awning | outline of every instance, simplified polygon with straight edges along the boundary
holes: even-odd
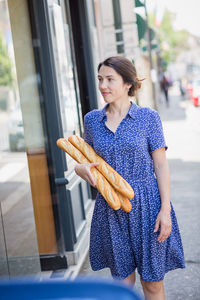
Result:
[[[136,13],[136,21],[138,32],[138,36],[139,40],[143,39],[145,35],[146,29],[146,22],[140,15]]]
[[[138,31],[138,35],[139,41],[142,39],[147,39],[145,34],[146,32],[146,22],[140,15],[136,13],[136,22]],[[153,29],[149,27],[150,31],[150,40],[153,41],[155,37],[156,34],[154,30]]]
[[[139,1],[141,0],[135,0],[135,7],[143,7],[145,5]]]

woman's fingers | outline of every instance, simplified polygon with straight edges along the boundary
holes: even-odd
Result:
[[[160,222],[160,221],[161,220],[157,219],[155,224],[154,231],[155,232],[157,232],[159,228]]]
[[[82,178],[83,179],[89,182],[89,184],[90,184],[95,187],[96,185],[95,179],[91,171],[91,168],[93,168],[99,165],[99,163],[87,163],[83,164],[78,164],[75,166],[75,170],[76,174]]]
[[[161,227],[161,231],[159,236],[158,237],[158,241],[161,242],[165,241],[169,236],[171,232],[171,226],[168,224],[162,224]]]
[[[99,165],[99,163],[91,163],[87,166],[89,166],[88,175],[88,181],[92,186],[96,187],[96,181],[91,171],[91,168],[93,168]]]
[[[162,242],[166,240],[169,236],[171,232],[171,218],[169,214],[162,211],[160,211],[157,217],[154,229],[154,232],[157,232],[160,226],[160,233],[157,239],[159,241],[157,242]]]
[[[92,185],[94,187],[96,187],[96,182],[94,177],[92,173],[89,171],[89,173],[87,175],[87,180],[91,186]]]
[[[99,165],[99,163],[90,163],[89,165],[90,169],[91,167],[95,167]]]
[[[96,184],[93,178],[93,177],[88,174],[85,179],[86,179],[87,182],[94,187],[95,187]]]

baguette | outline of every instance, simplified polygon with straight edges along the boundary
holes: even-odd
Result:
[[[98,161],[99,165],[96,168],[101,172],[117,191],[121,193],[124,196],[130,199],[134,198],[134,192],[132,188],[125,179],[122,178],[109,164],[105,162],[103,158],[96,154],[96,153],[93,148],[80,137],[76,135],[71,135],[68,139],[75,147],[81,151],[88,160],[92,163],[97,163]]]
[[[117,210],[121,208],[121,203],[119,197],[113,188],[100,172],[94,167],[95,168],[91,168],[91,172],[96,182],[96,187],[97,189],[101,194],[110,206],[112,209]],[[57,146],[59,147],[67,153],[80,164],[86,163],[90,163],[81,152],[68,141],[65,138],[61,138],[57,140]]]
[[[128,198],[124,196],[120,193],[117,191],[116,192],[117,196],[118,195],[121,205],[121,209],[128,213],[129,212],[131,211],[132,207],[132,206]]]

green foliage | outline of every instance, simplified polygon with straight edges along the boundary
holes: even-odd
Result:
[[[160,45],[161,52],[161,56],[164,61],[166,66],[170,62],[171,62],[175,61],[177,56],[180,52],[181,49],[187,49],[187,41],[189,34],[186,30],[183,30],[175,31],[173,27],[173,23],[175,18],[174,14],[167,10],[165,10],[165,11],[162,22],[160,26],[157,30],[158,37]],[[155,27],[155,15],[150,15],[149,17],[149,21],[150,25]]]
[[[6,50],[6,46],[3,43],[2,37],[0,33],[0,86],[11,86],[13,83],[12,66],[11,61],[8,55]]]

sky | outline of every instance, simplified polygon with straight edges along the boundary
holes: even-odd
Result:
[[[154,9],[156,5],[159,5],[166,8],[172,12],[176,13],[176,19],[174,23],[174,29],[176,30],[185,29],[189,31],[191,33],[195,35],[200,37],[200,0],[146,0],[147,8],[150,13],[153,9]]]

